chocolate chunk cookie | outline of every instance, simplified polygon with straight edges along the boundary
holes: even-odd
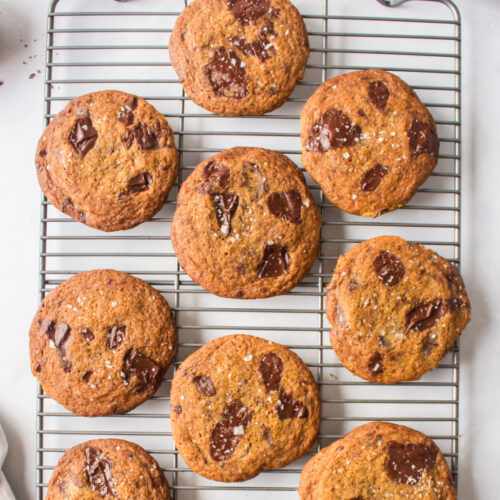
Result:
[[[300,480],[299,495],[302,500],[359,500],[392,499],[456,500],[457,496],[449,468],[441,452],[433,441],[424,434],[410,428],[390,423],[370,422],[355,429],[314,456],[304,467]]]
[[[173,316],[166,300],[153,288],[141,280],[124,273],[111,270],[98,270],[78,274],[52,290],[43,300],[31,325],[30,336],[31,369],[42,385],[44,392],[71,411],[81,416],[95,416],[124,413],[136,407],[154,394],[160,385],[166,371],[176,352],[177,346],[177,335]]]
[[[326,312],[332,327],[330,337],[332,345],[342,363],[355,374],[371,382],[386,383],[418,379],[426,372],[435,368],[446,353],[452,349],[456,340],[470,319],[470,303],[462,279],[454,266],[434,252],[419,244],[409,243],[401,238],[393,236],[382,236],[360,243],[340,257],[328,288]]]
[[[292,92],[297,82],[303,77],[309,53],[309,46],[305,25],[297,9],[287,0],[194,0],[184,10],[177,20],[170,39],[170,56],[172,64],[186,92],[195,103],[212,112],[222,115],[233,115],[264,114],[282,105]]]
[[[64,454],[55,468],[48,487],[46,500],[98,500],[102,499],[171,500],[170,488],[164,474],[155,459],[141,447],[128,441],[117,439],[97,439],[80,444],[70,449]]]
[[[298,167],[285,156],[277,152],[255,148],[232,148],[201,162],[183,183],[179,192],[177,209],[172,223],[172,243],[180,264],[190,277],[210,292],[224,297],[243,298],[267,297],[285,293],[298,284],[308,272],[318,254],[321,219],[311,194]]]
[[[76,220],[103,231],[114,231],[128,229],[148,220],[161,209],[176,178],[178,169],[178,157],[172,131],[164,117],[142,98],[118,91],[102,91],[85,95],[72,100],[49,124],[39,141],[36,156],[36,168],[41,189],[55,207]]]
[[[304,106],[301,117],[302,161],[306,169],[332,202],[344,211],[358,215],[374,217],[407,204],[419,187],[429,176],[437,164],[439,145],[434,119],[409,86],[395,75],[381,70],[372,69],[340,75],[329,80],[319,87]]]
[[[306,453],[315,441],[319,429],[321,405],[320,395],[312,374],[299,357],[285,347],[260,338],[246,335],[229,335],[210,342],[190,356],[182,363],[172,382],[171,399],[172,432],[178,450],[184,460],[195,472],[209,479],[228,482],[248,480],[263,470],[283,467]]]

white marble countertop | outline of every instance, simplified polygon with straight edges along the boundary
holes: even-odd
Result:
[[[461,348],[460,431],[460,499],[498,499],[498,467],[500,396],[498,389],[500,350],[500,268],[497,255],[500,244],[500,204],[495,202],[500,190],[500,156],[497,150],[500,109],[500,0],[455,0],[462,13],[463,23],[463,196],[462,270],[472,301],[473,319],[462,338]],[[37,297],[40,193],[35,174],[33,160],[37,140],[42,130],[43,70],[47,0],[0,0],[0,99],[0,148],[1,153],[0,198],[0,247],[1,277],[0,326],[0,421],[8,437],[10,448],[3,470],[18,500],[34,499],[35,465],[35,404],[36,384],[29,370],[27,332],[38,301]]]

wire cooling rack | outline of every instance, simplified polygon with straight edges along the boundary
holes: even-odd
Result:
[[[172,441],[169,414],[170,372],[156,396],[127,415],[94,419],[73,416],[38,389],[36,445],[36,498],[42,500],[54,466],[66,448],[95,437],[121,437],[138,443],[152,453],[162,466],[177,499],[227,499],[242,496],[253,498],[265,491],[265,499],[295,498],[301,468],[312,454],[366,421],[394,421],[424,431],[439,443],[457,480],[458,456],[459,348],[448,355],[437,369],[417,381],[384,386],[368,383],[351,375],[337,360],[328,340],[329,326],[325,316],[325,290],[338,256],[359,241],[382,234],[396,234],[428,245],[460,266],[460,19],[458,10],[450,0],[385,1],[381,0],[294,0],[304,17],[310,37],[311,55],[304,79],[283,107],[264,117],[227,118],[211,115],[191,102],[185,95],[169,62],[168,39],[177,16],[187,3],[183,0],[135,0],[126,4],[104,0],[52,0],[48,17],[45,110],[45,125],[72,98],[91,91],[114,88],[142,95],[164,113],[175,131],[181,166],[178,182],[161,212],[153,220],[126,232],[103,234],[67,218],[42,198],[40,253],[40,298],[71,275],[92,268],[114,268],[140,276],[162,292],[175,311],[181,343],[175,365],[207,341],[218,336],[236,332],[251,333],[283,343],[299,354],[310,366],[322,391],[323,415],[318,443],[309,455],[282,469],[266,472],[245,483],[223,484],[206,480],[192,473],[178,454]],[[308,177],[308,182],[323,215],[320,258],[302,284],[284,297],[250,301],[229,300],[210,295],[190,280],[177,263],[169,237],[178,186],[201,160],[223,149],[237,145],[266,147],[284,152],[300,166],[299,113],[304,102],[321,82],[341,72],[378,66],[396,73],[413,86],[436,118],[441,143],[440,160],[437,169],[406,207],[373,220],[347,215],[331,205]]]

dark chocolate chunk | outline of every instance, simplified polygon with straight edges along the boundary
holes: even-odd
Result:
[[[388,170],[387,167],[379,163],[373,167],[365,173],[361,182],[361,190],[370,192],[375,190],[379,185],[383,177],[387,174]]]
[[[71,341],[71,328],[65,323],[60,323],[56,328],[56,322],[42,319],[38,321],[42,330],[53,343],[59,354],[62,368],[67,373],[71,371],[72,365],[68,358],[67,349]]]
[[[263,258],[257,270],[258,278],[277,277],[287,272],[289,265],[289,261],[288,248],[279,244],[267,243],[264,248]]]
[[[88,383],[93,372],[90,370],[88,370],[84,372],[82,376],[82,380],[87,383]]]
[[[241,99],[247,95],[247,83],[246,70],[240,59],[233,50],[229,50],[224,47],[219,47],[214,52],[214,54],[210,61],[203,69],[204,73],[216,95]]]
[[[388,445],[388,453],[385,465],[385,469],[390,479],[396,482],[404,484],[415,484],[419,482],[424,471],[430,471],[435,465],[438,450],[434,443],[430,446],[420,443],[399,443],[391,440]]]
[[[360,126],[353,123],[347,114],[337,109],[333,108],[324,113],[315,123],[312,128],[306,143],[306,150],[313,152],[318,152],[322,153],[340,148],[353,146],[358,141],[362,134],[362,130]]]
[[[394,255],[386,251],[382,251],[374,261],[374,269],[379,279],[385,286],[393,286],[399,283],[404,276],[405,272],[404,266],[400,259]]]
[[[95,337],[92,331],[88,328],[84,328],[81,332],[81,336],[88,342],[91,342]]]
[[[270,4],[269,0],[226,0],[227,5],[238,22],[243,25],[255,24],[259,18],[263,17],[270,9]]]
[[[380,81],[370,83],[368,94],[371,101],[374,106],[380,110],[384,110],[388,100],[390,94],[389,90],[385,84],[381,81]]]
[[[365,112],[361,109],[358,110],[358,115],[362,117],[365,117],[366,119],[366,115]]]
[[[38,364],[35,367],[35,372],[40,373],[42,368],[41,367],[40,363],[36,363]]]
[[[155,130],[141,122],[140,122],[126,132],[122,138],[122,142],[124,143],[126,149],[128,150],[135,141],[139,148],[145,150],[154,149],[157,145],[157,136]]]
[[[69,196],[62,201],[62,204],[61,209],[63,213],[67,213],[69,208],[69,210],[70,210],[74,209],[74,205],[72,200]]]
[[[420,303],[411,309],[407,314],[407,330],[412,330],[423,331],[434,326],[444,315],[448,309],[447,303],[440,299],[436,299],[430,302]]]
[[[239,199],[237,194],[227,192],[229,193],[217,194],[212,194],[212,200],[215,211],[216,218],[222,234],[224,238],[230,234],[231,228],[231,221],[237,209]]]
[[[281,379],[284,366],[282,359],[277,355],[271,352],[261,355],[260,366],[260,371],[265,387],[267,393],[271,391],[279,391]]]
[[[291,418],[301,419],[308,418],[309,412],[306,406],[301,402],[293,398],[293,395],[290,393],[286,393],[283,388],[280,391],[277,409],[278,417],[279,415],[280,420]]]
[[[229,184],[230,170],[228,166],[211,161],[204,167],[203,174],[204,182],[195,186],[197,191],[203,194],[212,193],[226,188]]]
[[[408,133],[410,149],[413,154],[418,155],[425,153],[431,154],[437,157],[439,150],[439,141],[434,128],[431,124],[419,121],[417,118],[412,123],[411,127]]]
[[[211,433],[209,442],[210,450],[210,454],[213,460],[218,461],[228,460],[233,454],[253,416],[253,411],[245,406],[240,400],[234,400],[227,404],[220,421],[216,424]]]
[[[422,345],[422,352],[423,352],[428,355],[429,354],[439,345],[436,339],[436,335],[434,333],[433,335],[429,334],[424,339]]]
[[[126,353],[123,360],[122,375],[125,384],[129,385],[132,374],[136,376],[138,383],[133,387],[133,392],[141,392],[145,390],[149,384],[157,384],[160,374],[160,366],[153,361],[153,360],[139,352],[138,350],[131,348]]]
[[[132,124],[134,120],[134,116],[133,111],[137,106],[137,98],[134,96],[127,100],[117,117],[126,127]]]
[[[50,339],[53,340],[53,335],[56,323],[55,321],[40,319],[38,323],[43,333],[44,333],[49,336]]]
[[[125,336],[126,330],[126,325],[115,325],[109,328],[108,327],[107,346],[108,348],[113,350],[119,347],[123,341]]]
[[[98,136],[98,132],[93,126],[88,110],[83,110],[87,113],[80,113],[83,117],[77,120],[68,138],[69,142],[82,158],[95,146]]]
[[[249,57],[254,56],[258,57],[261,62],[264,62],[272,57],[276,52],[274,46],[266,35],[262,35],[257,39],[248,43],[244,37],[229,37],[228,40],[235,47],[240,50]]]
[[[194,382],[198,391],[199,392],[209,397],[215,396],[217,392],[212,380],[210,376],[206,375],[201,375],[203,376],[198,376],[193,379],[193,383]]]
[[[179,415],[182,414],[182,407],[180,406],[173,406],[172,409],[173,412]]]
[[[273,215],[286,221],[298,224],[302,222],[301,215],[302,201],[300,193],[294,190],[286,190],[280,192],[272,193],[267,200],[267,204],[270,211]]]
[[[383,358],[380,352],[376,351],[369,359],[368,364],[368,370],[374,375],[378,375],[384,372],[382,360]]]
[[[116,489],[114,479],[111,473],[112,464],[111,460],[107,458],[99,448],[91,447],[85,448],[86,465],[85,470],[87,475],[87,479],[92,489],[100,494],[102,498],[108,496],[112,496],[118,498],[118,493]]]
[[[147,172],[141,173],[135,176],[129,181],[128,186],[128,192],[133,194],[134,193],[141,192],[149,189],[152,184],[153,180],[151,175]]]

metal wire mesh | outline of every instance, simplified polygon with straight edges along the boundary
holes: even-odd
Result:
[[[163,210],[153,220],[127,232],[104,234],[66,218],[42,198],[40,252],[40,299],[55,286],[77,272],[95,268],[113,268],[137,275],[156,287],[174,308],[181,340],[176,364],[211,338],[234,332],[252,333],[286,344],[306,361],[316,376],[324,403],[319,442],[309,455],[285,468],[260,474],[256,479],[240,484],[220,484],[198,477],[185,465],[171,440],[168,393],[173,369],[155,397],[127,415],[95,419],[81,418],[68,412],[37,389],[36,497],[42,500],[54,465],[67,448],[92,437],[123,437],[139,443],[154,455],[162,466],[177,499],[233,498],[236,490],[246,493],[264,491],[267,499],[294,498],[300,472],[309,456],[361,423],[374,420],[399,422],[424,431],[437,441],[449,462],[456,480],[458,457],[459,352],[457,348],[433,371],[418,381],[386,386],[368,383],[351,375],[338,361],[328,342],[329,326],[325,316],[325,289],[339,254],[364,239],[383,234],[396,234],[428,245],[460,266],[460,20],[458,11],[450,0],[413,0],[392,10],[387,5],[401,2],[366,0],[295,0],[309,28],[311,55],[304,79],[284,107],[264,117],[220,118],[200,109],[186,97],[168,60],[168,41],[174,22],[187,0],[144,0],[123,4],[93,0],[53,0],[49,9],[47,38],[45,124],[71,99],[84,93],[113,87],[143,96],[164,113],[176,133],[181,165],[178,182]],[[251,301],[238,301],[213,297],[191,281],[178,265],[169,237],[178,186],[200,160],[223,149],[237,145],[259,146],[279,150],[300,165],[299,115],[303,103],[320,83],[341,72],[378,66],[396,73],[412,85],[436,118],[442,146],[438,168],[406,207],[373,220],[350,216],[333,207],[308,177],[308,182],[323,215],[320,258],[302,284],[284,297]]]

